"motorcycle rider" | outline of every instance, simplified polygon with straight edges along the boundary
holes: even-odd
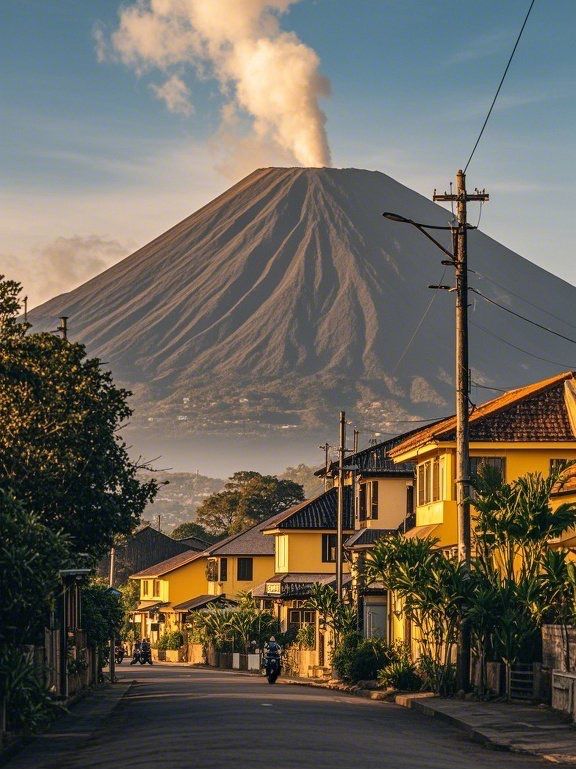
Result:
[[[138,640],[136,640],[133,649],[133,658],[130,664],[132,665],[139,661],[140,654],[141,648],[141,642]]]
[[[265,644],[266,660],[266,670],[268,671],[271,659],[278,659],[278,675],[281,671],[281,647],[276,641],[275,637],[271,636],[269,642]]]

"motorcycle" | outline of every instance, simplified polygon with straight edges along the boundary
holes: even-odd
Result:
[[[145,648],[140,650],[139,657],[139,661],[141,665],[145,665],[147,663],[152,666],[153,663],[151,653],[151,648]]]
[[[116,664],[120,664],[122,663],[126,653],[124,648],[123,645],[117,645],[115,648],[115,662]]]
[[[267,656],[265,664],[265,672],[269,684],[274,684],[279,676],[280,675],[281,665],[280,656]]]

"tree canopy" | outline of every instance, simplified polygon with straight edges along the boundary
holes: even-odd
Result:
[[[30,333],[30,326],[18,320],[20,284],[0,277],[0,489],[11,490],[25,509],[53,531],[61,531],[68,536],[71,549],[98,557],[110,547],[114,534],[129,534],[138,522],[144,507],[155,495],[157,487],[154,479],[144,482],[137,478],[138,465],[129,458],[126,446],[117,431],[132,413],[127,403],[129,392],[115,386],[110,373],[102,369],[100,360],[87,357],[85,347],[48,333]]]
[[[171,535],[174,539],[179,540],[194,537],[204,541],[208,544],[216,542],[219,538],[218,536],[208,531],[206,528],[195,521],[188,521],[179,525],[172,531]]]
[[[215,535],[227,535],[239,532],[253,524],[275,515],[304,500],[302,485],[289,480],[279,480],[276,476],[264,475],[254,471],[240,471],[233,474],[225,486],[223,491],[213,494],[204,501],[197,511],[197,522]]]

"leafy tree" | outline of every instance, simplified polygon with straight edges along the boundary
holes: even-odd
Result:
[[[171,533],[172,538],[177,540],[194,537],[204,541],[208,544],[211,544],[218,541],[219,537],[210,532],[203,526],[194,521],[187,521],[177,526]]]
[[[235,473],[226,484],[224,490],[208,497],[197,510],[197,522],[216,535],[226,535],[239,532],[253,524],[280,513],[304,499],[302,486],[292,481],[279,479],[274,476],[260,474],[254,471],[240,471]]]
[[[135,476],[139,466],[129,459],[126,445],[118,435],[118,428],[132,413],[127,404],[128,391],[115,387],[109,372],[103,371],[99,360],[87,358],[84,345],[69,342],[49,333],[29,333],[29,326],[18,321],[20,285],[0,278],[0,489],[12,490],[25,509],[53,531],[61,531],[69,536],[71,548],[77,552],[87,552],[96,558],[109,549],[114,534],[129,534],[135,527],[146,504],[154,498],[157,488],[155,480],[143,482]]]
[[[82,624],[87,633],[89,641],[100,648],[105,648],[109,642],[112,634],[119,635],[124,619],[124,609],[122,601],[103,583],[94,581],[82,590]]]
[[[314,475],[316,468],[301,463],[294,467],[287,467],[283,473],[278,477],[281,479],[294,481],[303,487],[304,493],[307,499],[315,497],[324,490],[324,480]]]
[[[37,515],[25,509],[12,494],[0,489],[0,530],[2,534],[2,542],[0,546],[0,622],[0,649],[6,644],[19,644],[34,643],[45,624],[47,615],[60,585],[58,571],[67,566],[68,554],[68,539],[60,532],[54,531],[43,524]]]

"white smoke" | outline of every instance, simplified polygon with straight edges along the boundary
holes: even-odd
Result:
[[[192,114],[193,108],[190,99],[190,92],[185,82],[178,75],[174,74],[160,86],[153,84],[150,87],[156,97],[165,103],[169,111],[181,115],[188,116]]]
[[[23,284],[23,295],[28,295],[30,308],[59,294],[72,289],[106,269],[129,253],[129,249],[115,240],[111,240],[95,235],[85,237],[78,236],[66,237],[59,237],[48,243],[35,249],[29,258],[12,254],[0,254],[0,273]]]
[[[163,86],[156,86],[155,91],[168,105],[189,103],[187,87],[179,76],[177,83],[171,70],[190,63],[201,78],[211,74],[217,78],[228,107],[241,111],[250,116],[255,136],[264,144],[272,142],[304,166],[330,166],[330,154],[325,129],[325,116],[319,106],[319,98],[329,94],[329,83],[319,72],[319,56],[293,33],[282,31],[278,20],[297,0],[137,0],[136,4],[121,9],[119,26],[112,35],[111,46],[124,63],[141,73],[156,67],[166,73],[167,79]],[[104,50],[101,32],[97,32],[98,55]]]

